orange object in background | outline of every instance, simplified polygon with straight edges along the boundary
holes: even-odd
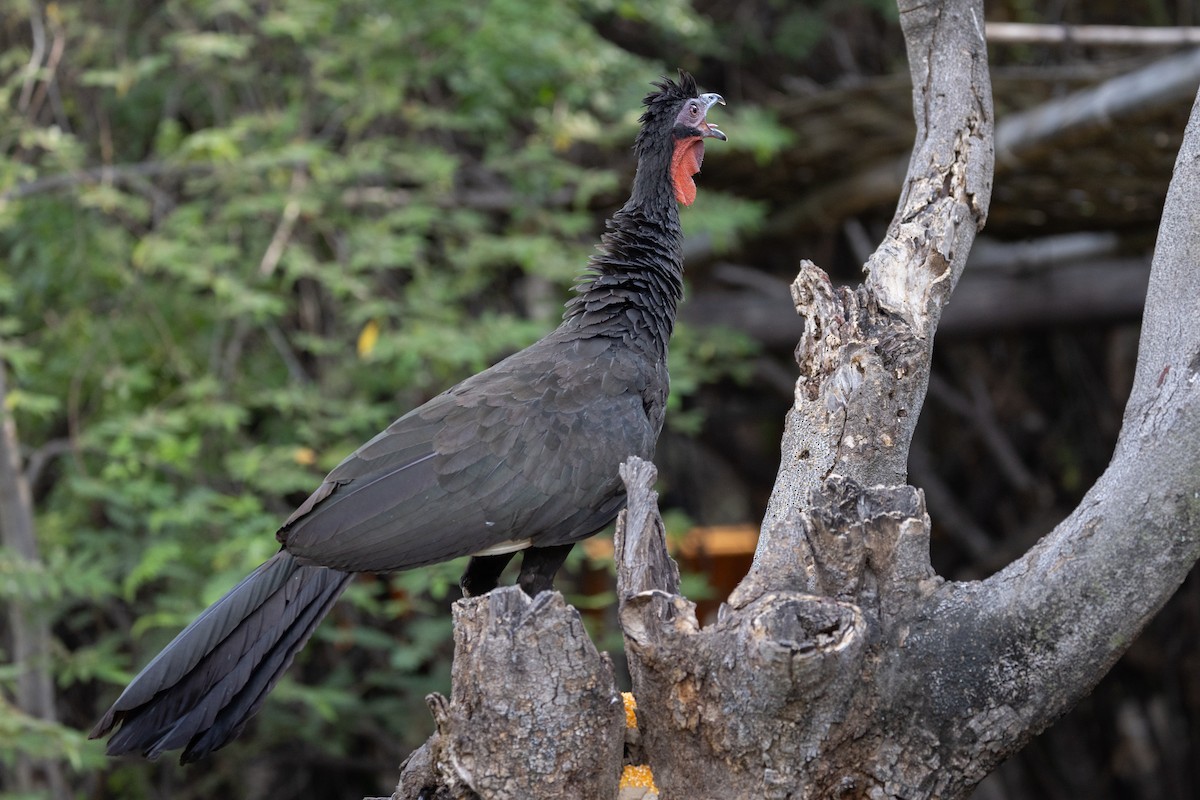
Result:
[[[682,570],[706,575],[713,590],[712,598],[697,601],[697,616],[703,625],[714,619],[718,607],[748,572],[758,540],[759,530],[757,526],[748,524],[697,527],[690,530],[681,538],[669,538],[668,543],[669,552],[679,563]],[[581,543],[586,554],[597,561],[610,560],[613,555],[613,539],[593,537]],[[582,587],[585,593],[600,592],[607,588],[606,578],[599,575],[598,571],[593,570],[583,576]]]

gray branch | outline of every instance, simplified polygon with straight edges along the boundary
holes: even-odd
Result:
[[[969,336],[1036,327],[1138,319],[1142,313],[1151,258],[1106,255],[1079,260],[1064,254],[1062,260],[1024,262],[1020,247],[992,248],[986,259],[976,259],[981,242],[977,242],[971,259],[938,326],[938,337]],[[756,286],[734,291],[715,288],[692,295],[682,309],[683,319],[695,324],[728,326],[772,348],[793,348],[804,331],[804,319],[797,314],[786,282],[759,273],[759,282],[770,286]]]
[[[897,667],[907,691],[938,699],[926,708],[945,753],[953,751],[962,774],[953,785],[968,785],[1075,704],[1097,682],[1176,589],[1200,556],[1200,474],[1194,469],[1200,446],[1200,322],[1196,314],[1196,298],[1200,296],[1200,231],[1194,221],[1200,203],[1200,97],[1193,109],[1168,195],[1152,269],[1135,380],[1113,461],[1077,509],[1027,554],[990,579],[978,584],[948,584],[929,598],[910,632]]]
[[[1000,121],[996,128],[996,151],[999,155],[998,170],[1003,172],[1028,161],[1071,136],[1103,130],[1150,111],[1186,101],[1200,80],[1200,49],[1168,57],[1129,73],[1043,104]],[[839,220],[889,201],[901,185],[906,168],[902,160],[886,160],[838,182],[805,193],[804,199],[788,212],[792,225],[819,220]]]
[[[986,218],[993,165],[991,100],[981,2],[951,1],[900,7],[912,75],[916,141],[900,201],[885,239],[866,262],[867,280],[856,290],[834,288],[823,271],[806,261],[793,285],[793,298],[806,324],[796,352],[801,374],[783,438],[781,465],[751,572],[730,600],[736,607],[778,584],[790,571],[774,564],[788,549],[785,519],[792,509],[802,508],[827,478],[836,473],[864,485],[905,483],[909,445],[925,395],[934,333],[943,307],[963,270],[973,239]]]
[[[1053,43],[1087,45],[1148,47],[1178,46],[1188,44],[1200,44],[1200,27],[1151,27],[1143,26],[1044,24],[1001,22],[989,22],[986,27],[987,39],[992,42],[1017,43]]]

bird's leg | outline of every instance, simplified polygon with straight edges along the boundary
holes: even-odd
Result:
[[[465,597],[479,596],[492,590],[497,586],[500,575],[516,553],[514,552],[493,555],[473,556],[470,560],[467,568],[460,580],[460,587]]]
[[[531,598],[542,592],[552,590],[554,576],[563,564],[572,548],[574,543],[545,547],[532,547],[524,551],[522,564],[517,583]]]

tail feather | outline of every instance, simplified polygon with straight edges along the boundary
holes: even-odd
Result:
[[[237,736],[250,718],[257,712],[276,683],[292,662],[296,653],[308,639],[340,594],[340,589],[323,600],[319,597],[306,607],[304,612],[290,627],[230,703],[221,709],[213,723],[201,734],[194,738],[182,754],[181,763],[189,763],[220,747]]]
[[[168,750],[184,748],[183,762],[193,761],[223,746],[240,732],[349,582],[351,575],[323,567],[301,565],[288,552],[279,552],[198,617],[140,672],[90,733],[93,739],[121,726],[106,747],[110,756],[137,751],[151,759]]]

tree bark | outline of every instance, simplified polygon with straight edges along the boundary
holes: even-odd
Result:
[[[56,722],[55,686],[50,667],[51,631],[41,610],[29,602],[13,601],[7,611],[10,651],[16,670],[16,708],[34,720]],[[30,571],[37,571],[40,567],[29,486],[23,474],[16,427],[8,402],[7,369],[0,353],[0,544],[25,563]],[[13,773],[13,783],[7,788],[31,794],[46,790],[53,796],[64,796],[66,783],[59,764],[51,760],[18,756]],[[7,783],[0,779],[0,789]]]
[[[793,299],[804,320],[794,407],[788,415],[781,466],[753,566],[712,625],[701,629],[668,555],[653,493],[654,467],[634,458],[621,469],[630,499],[617,527],[618,597],[643,752],[664,798],[964,798],[984,776],[1088,692],[1184,579],[1200,551],[1200,317],[1195,310],[1200,291],[1200,98],[1194,107],[1167,200],[1150,282],[1134,387],[1112,464],[1073,513],[1024,556],[986,581],[955,583],[936,576],[929,562],[929,523],[922,491],[905,483],[912,432],[927,389],[934,330],[987,213],[993,165],[992,122],[981,4],[976,0],[900,4],[911,67],[917,138],[897,212],[883,243],[868,260],[862,286],[836,290],[821,270],[805,261],[793,286]],[[605,662],[536,608],[564,608],[556,595],[542,595],[524,610],[510,590],[460,603],[454,691],[449,705],[434,703],[439,732],[409,764],[407,772],[435,778],[402,785],[394,797],[468,796],[466,785],[488,798],[511,796],[477,784],[478,766],[461,767],[463,755],[485,747],[487,768],[528,797],[563,797],[547,778],[565,758],[554,739],[578,730],[590,737],[573,754],[597,761],[571,775],[601,776],[571,797],[609,796],[620,757],[610,709],[613,691]],[[473,615],[493,605],[507,610],[491,615],[512,651],[478,660]],[[501,666],[522,663],[538,655],[536,707],[552,708],[550,718],[534,720],[513,697],[530,698],[530,673]],[[464,747],[453,742],[483,708],[487,742]],[[589,664],[586,680],[558,678],[565,663]]]
[[[795,403],[786,420],[781,465],[752,571],[730,602],[736,606],[795,572],[773,562],[786,557],[786,548],[774,545],[775,531],[794,510],[807,506],[809,495],[835,472],[864,485],[896,485],[905,481],[909,445],[924,398],[935,328],[962,271],[975,235],[986,219],[993,166],[991,99],[980,1],[947,0],[930,4],[899,4],[912,75],[916,142],[898,207],[885,239],[866,262],[867,279],[856,291],[833,289],[826,275],[810,262],[804,262],[792,289],[798,312],[805,318],[805,332],[795,352],[801,371]]]
[[[559,592],[543,592],[532,600],[518,587],[503,587],[481,597],[464,599],[455,604],[455,652],[452,673],[452,701],[436,693],[426,697],[438,731],[406,761],[395,797],[434,800],[520,800],[534,796],[551,800],[611,800],[617,796],[626,718],[608,655],[598,653],[584,630],[578,612],[565,604]]]

